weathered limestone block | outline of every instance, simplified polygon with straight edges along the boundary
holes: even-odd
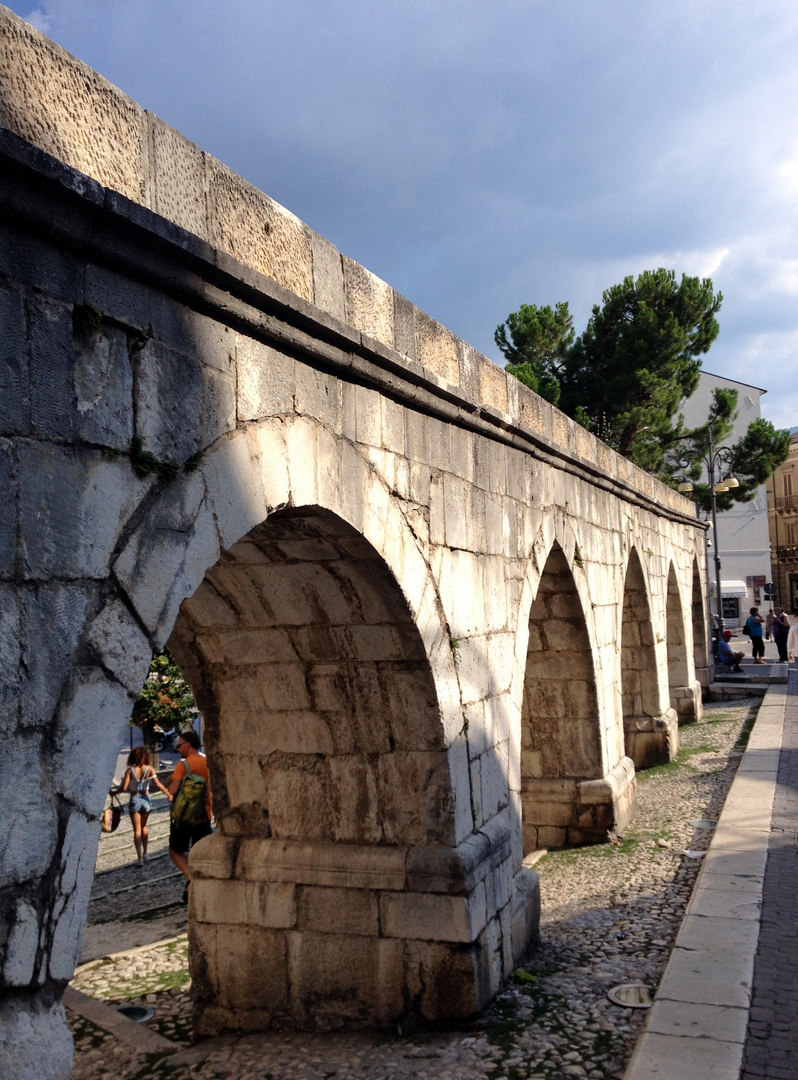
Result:
[[[333,245],[315,232],[311,232],[313,292],[313,302],[320,308],[343,322],[346,317],[346,307],[342,259],[341,255]]]
[[[481,359],[479,365],[479,376],[480,398],[485,404],[494,408],[505,414],[508,412],[507,374],[495,364]]]
[[[212,244],[269,277],[288,290],[309,301],[313,299],[312,259],[310,230],[291,213],[230,170],[212,156],[206,155],[205,160],[208,201],[208,239]]]
[[[201,923],[197,922],[191,925],[189,941],[189,955],[195,994],[195,1028],[204,1035],[216,1033],[222,1029],[210,1027],[208,1020],[203,1019],[206,1005],[211,1003],[236,1018],[228,1027],[239,1030],[256,1029],[263,1026],[263,1015],[273,1020],[287,1015],[289,1002],[289,981],[286,932],[257,926]],[[248,1012],[257,1014],[253,1024],[246,1021]]]
[[[101,611],[88,628],[87,641],[97,652],[105,668],[110,671],[132,696],[138,696],[147,674],[152,655],[150,643],[126,607],[118,601],[111,601]]]
[[[246,838],[241,841],[236,868],[237,875],[247,881],[271,881],[342,888],[401,890],[405,887],[407,848],[392,846],[337,845],[323,842],[305,842],[273,839],[259,840]],[[204,862],[197,862],[203,873],[209,874],[212,867],[208,868]],[[218,856],[214,854],[214,865],[218,864]]]
[[[134,102],[92,70],[3,7],[0,11],[0,81],[4,88],[0,119],[1,124],[78,170],[96,178],[104,185],[137,202],[146,202],[143,184],[143,167],[146,139],[146,125],[143,112]]]
[[[374,937],[379,936],[379,905],[378,894],[367,890],[305,887],[300,890],[299,911],[297,925],[299,930],[329,933],[345,927],[347,934]]]
[[[197,877],[196,884],[192,883],[190,917],[201,923],[247,925],[276,929],[293,928],[297,923],[296,887],[292,884],[271,882],[255,883],[232,880],[216,880]]]
[[[511,940],[514,965],[521,963],[528,953],[531,946],[539,941],[540,901],[539,876],[531,869],[522,866],[513,879],[511,918]]]
[[[61,851],[58,873],[58,890],[63,902],[53,913],[53,921],[48,929],[50,940],[48,974],[53,981],[65,983],[71,979],[80,957],[85,917],[93,881],[100,824],[98,818],[88,819],[80,812],[73,812],[70,817]]]
[[[74,330],[74,352],[73,383],[77,407],[77,435],[86,442],[122,451],[129,448],[134,431],[133,388],[133,374],[128,349],[127,336],[121,328],[104,325],[95,330]],[[77,311],[73,311],[73,327]]]
[[[382,839],[383,833],[380,817],[380,809],[376,775],[373,766],[367,758],[353,755],[333,757],[330,761],[330,773],[333,815],[332,830],[334,839],[339,842],[376,843]]]
[[[219,544],[215,522],[206,501],[203,479],[199,473],[183,473],[169,486],[169,498],[156,504],[143,520],[114,563],[115,573],[146,626],[151,630],[156,647],[162,645],[170,635],[181,601],[196,591],[206,571],[219,558]]]
[[[27,734],[5,735],[0,740],[0,818],[3,822],[4,842],[0,849],[0,888],[39,878],[47,871],[55,854],[58,837],[55,797],[47,764],[42,761],[39,734],[31,732]]]
[[[0,1002],[0,1074],[6,1080],[70,1080],[73,1064],[73,1043],[63,1007],[51,992],[42,992],[22,998],[9,997]]]
[[[131,699],[126,689],[99,669],[79,670],[72,677],[69,696],[62,700],[53,734],[55,749],[51,764],[53,789],[89,817],[98,818],[102,810],[116,762],[119,746],[123,745],[131,709]],[[87,759],[95,762],[93,770],[86,770]]]
[[[674,686],[670,687],[671,705],[678,715],[680,725],[698,721],[703,714],[702,691],[701,682],[697,679],[687,686]]]
[[[416,341],[416,354],[419,362],[431,372],[448,384],[457,385],[459,380],[459,357],[458,340],[451,332],[424,313],[417,310],[415,319]]]
[[[298,415],[311,417],[324,424],[329,432],[340,434],[343,426],[343,391],[341,381],[300,363],[295,364],[295,408]],[[251,401],[248,407],[252,410]]]
[[[237,412],[239,420],[259,420],[292,412],[295,392],[295,363],[293,359],[271,347],[251,338],[238,336],[236,349],[238,378]]]
[[[378,786],[383,814],[383,825],[386,842],[402,844],[432,843],[451,844],[454,838],[453,825],[453,807],[450,789],[448,761],[445,752],[396,752],[380,756],[378,768]]]
[[[58,582],[21,589],[16,662],[19,666],[20,709],[19,717],[24,727],[40,729],[51,722],[54,710],[69,675],[94,589],[93,585],[83,583],[67,584]]]
[[[393,346],[393,291],[390,286],[360,265],[343,255],[342,260],[346,310],[346,321],[363,333],[387,346]]]
[[[34,981],[35,963],[39,939],[39,926],[38,913],[32,905],[20,898],[16,902],[13,910],[6,913],[10,920],[10,927],[5,945],[2,969],[3,979],[7,986],[25,987]]]
[[[29,429],[28,356],[24,341],[25,321],[24,292],[20,287],[2,282],[0,286],[0,323],[4,328],[3,340],[0,344],[0,430],[4,435],[27,434]]]
[[[468,897],[462,897],[413,893],[383,893],[380,899],[380,923],[383,936],[391,938],[438,941],[473,942],[487,923],[486,892],[484,882],[480,882]]]
[[[32,580],[102,578],[108,575],[111,556],[126,521],[152,483],[151,479],[139,480],[126,461],[111,461],[95,451],[64,448],[42,443],[27,443],[19,448],[18,478],[20,498],[20,527],[22,531],[22,554],[25,576]]]
[[[403,947],[401,942],[388,939],[328,933],[291,932],[287,935],[290,978],[291,1013],[295,1023],[305,1025],[310,1022],[319,1027],[338,1027],[344,1022],[382,1026],[403,1014]]]
[[[154,211],[197,236],[204,237],[208,235],[204,154],[198,147],[148,110],[149,159],[150,205]]]
[[[678,717],[674,709],[668,709],[659,716],[624,716],[624,731],[626,754],[634,761],[635,769],[639,770],[666,763],[674,759],[678,751]]]

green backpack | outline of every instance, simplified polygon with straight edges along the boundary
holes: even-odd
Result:
[[[171,817],[173,821],[189,824],[195,824],[206,819],[206,809],[205,805],[207,788],[207,783],[204,778],[192,772],[187,759],[182,760],[186,772],[179,789],[173,800],[171,808]]]

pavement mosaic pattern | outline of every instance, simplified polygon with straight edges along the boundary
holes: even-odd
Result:
[[[664,970],[714,826],[739,761],[738,738],[760,704],[755,700],[708,705],[702,722],[681,728],[679,760],[639,776],[637,819],[616,845],[554,852],[539,860],[543,909],[540,945],[487,1014],[459,1030],[421,1030],[384,1033],[276,1033],[219,1039],[190,1046],[190,999],[180,880],[168,877],[172,865],[158,857],[142,868],[135,867],[132,840],[123,833],[103,838],[91,907],[87,942],[101,926],[108,942],[124,942],[117,955],[79,969],[72,986],[107,1005],[142,1002],[156,1009],[149,1027],[179,1047],[172,1055],[141,1053],[75,1013],[67,1012],[77,1044],[73,1080],[140,1079],[314,1080],[436,1076],[498,1080],[556,1080],[566,1077],[612,1080],[621,1077],[646,1014],[611,1003],[606,991],[623,982],[643,982],[654,991]],[[157,919],[174,918],[174,933],[155,945],[145,938],[153,920],[145,914],[150,903]],[[164,848],[156,816],[152,854]]]

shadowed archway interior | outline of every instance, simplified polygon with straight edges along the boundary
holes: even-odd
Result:
[[[697,676],[704,684],[708,686],[708,635],[700,573],[697,560],[694,560],[692,578],[692,602],[691,606],[695,667]]]
[[[452,812],[447,762],[434,685],[421,638],[396,580],[371,544],[333,513],[313,508],[276,512],[223,555],[192,598],[184,602],[169,645],[182,664],[204,717],[213,775],[214,807],[222,832],[235,835],[375,844],[453,844]]]
[[[681,691],[687,684],[690,676],[689,672],[683,608],[675,571],[672,563],[669,568],[666,598],[666,620],[668,672],[671,706],[677,709]]]
[[[595,832],[590,814],[581,819],[578,792],[580,780],[599,778],[602,774],[598,709],[591,647],[584,615],[572,573],[561,547],[555,543],[548,557],[530,613],[529,636],[524,687],[521,744],[521,790],[524,854],[543,847],[555,847],[605,838],[607,830]]]

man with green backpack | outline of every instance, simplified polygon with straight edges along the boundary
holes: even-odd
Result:
[[[176,766],[168,786],[168,792],[172,796],[169,853],[173,862],[184,875],[187,881],[183,895],[183,902],[187,902],[191,877],[188,861],[188,854],[192,845],[211,832],[211,806],[209,776],[206,757],[199,753],[200,739],[195,730],[188,730],[179,736],[176,747],[182,759]]]

